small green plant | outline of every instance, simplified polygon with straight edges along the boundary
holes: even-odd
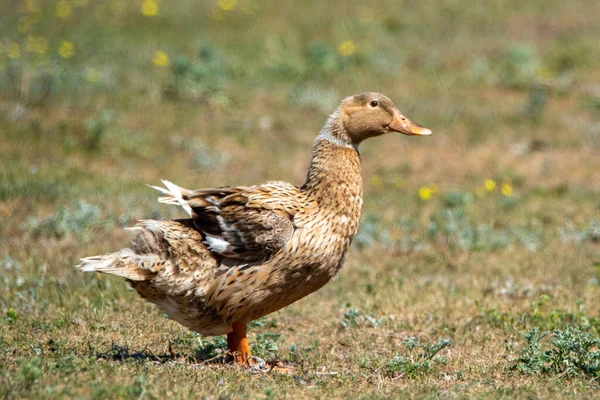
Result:
[[[114,119],[114,112],[111,110],[103,110],[95,117],[87,120],[86,124],[88,132],[86,143],[86,147],[90,149],[96,149],[99,145],[113,121]]]
[[[384,227],[380,217],[373,214],[368,214],[362,219],[359,230],[354,239],[354,243],[357,247],[362,248],[378,244],[383,245],[392,245],[392,240],[390,231]]]
[[[547,89],[541,85],[530,88],[528,99],[523,108],[521,113],[524,118],[536,123],[540,122],[547,102]]]
[[[276,392],[273,388],[269,387],[267,388],[266,388],[264,392],[265,396],[265,400],[273,400],[277,398]]]
[[[9,308],[6,312],[4,319],[5,322],[8,323],[12,323],[16,321],[17,321],[18,317],[17,313],[11,308]]]
[[[209,101],[214,98],[219,98],[221,102],[225,101],[224,92],[229,83],[229,76],[231,73],[231,64],[217,50],[214,44],[205,40],[199,47],[198,52],[198,57],[191,59],[184,55],[177,56],[174,61],[171,67],[171,80],[164,90],[165,97],[175,100],[194,100]]]
[[[37,357],[30,359],[21,359],[21,364],[18,371],[18,380],[20,385],[25,388],[30,388],[37,380],[41,376],[42,372],[41,363],[41,359]]]
[[[534,224],[528,223],[520,226],[511,226],[509,229],[509,233],[512,240],[520,244],[521,246],[529,251],[534,252],[538,251],[542,246],[542,242],[540,238],[542,236],[543,230],[539,227]],[[511,201],[507,198],[502,200]]]
[[[198,341],[200,345],[199,345],[195,352],[196,358],[203,360],[211,359],[226,354],[227,340],[225,336],[216,336],[211,338]]]
[[[408,351],[408,355],[396,355],[385,364],[384,370],[386,375],[392,377],[404,376],[409,377],[415,377],[432,371],[437,364],[444,363],[445,359],[436,355],[443,349],[451,345],[452,341],[448,338],[439,339],[439,341],[429,345],[422,343],[418,337],[411,337],[409,338],[404,338],[401,343]],[[416,347],[420,349],[420,352],[415,351]]]
[[[442,201],[445,207],[450,208],[458,207],[462,207],[466,206],[473,201],[473,196],[471,193],[457,190],[453,191],[447,193],[442,196]]]
[[[343,319],[340,323],[340,328],[351,328],[361,326],[369,326],[375,328],[379,327],[386,319],[382,318],[377,319],[371,315],[363,313],[359,309],[349,308],[344,311]]]
[[[555,374],[563,376],[576,377],[588,376],[596,379],[600,378],[600,338],[578,327],[570,327],[554,330],[551,336],[550,349],[541,342],[548,335],[548,331],[542,332],[536,327],[523,335],[527,345],[521,349],[519,359],[511,369],[528,374]]]
[[[593,242],[595,243],[600,242],[600,221],[593,220],[588,222],[587,226],[577,227],[571,224],[565,228],[560,229],[559,233],[564,242],[577,242],[581,243],[586,242]]]
[[[472,200],[472,196],[468,193],[456,191],[447,194],[442,197],[444,208],[432,214],[427,230],[429,240],[446,245],[451,251],[499,251],[512,244],[516,244],[532,252],[538,251],[542,244],[541,239],[543,230],[534,223],[529,223],[501,228],[496,227],[491,224],[481,224],[477,222],[476,216],[469,212],[467,206]],[[499,201],[515,203],[513,197],[500,197]]]
[[[257,356],[264,358],[272,359],[276,358],[278,350],[278,346],[276,342],[280,339],[280,333],[268,332],[257,334],[252,344],[252,353]]]
[[[248,329],[263,328],[275,328],[278,326],[277,321],[275,318],[271,318],[267,316],[262,317],[250,322],[248,325]]]
[[[547,336],[548,331],[540,332],[539,328],[535,327],[523,335],[523,337],[527,343],[527,346],[522,348],[520,351],[519,361],[511,368],[513,369],[527,374],[534,373],[546,372],[546,364],[548,361],[548,356],[542,348],[541,340]]]
[[[434,214],[431,218],[428,230],[430,240],[444,242],[452,250],[496,251],[505,248],[510,243],[511,239],[509,233],[504,230],[495,229],[486,225],[482,225],[478,226],[473,223],[468,216],[465,208],[456,206],[456,207],[444,209]],[[446,199],[447,204],[458,205],[466,200],[462,197],[453,196],[451,199]]]
[[[596,221],[591,221],[588,225],[584,230],[584,239],[595,243],[599,243],[600,241],[600,222]]]
[[[338,67],[337,56],[333,48],[325,43],[318,41],[313,41],[307,47],[307,58],[311,73],[317,75],[336,71]]]
[[[531,45],[524,43],[510,45],[506,51],[504,59],[500,63],[500,69],[499,73],[500,83],[504,86],[517,89],[525,89],[531,86],[531,84],[536,82],[537,74],[541,66],[536,50]]]
[[[358,319],[359,315],[359,311],[356,309],[348,308],[344,313],[343,321],[339,325],[344,328],[353,327],[357,327],[359,324]]]
[[[92,228],[106,222],[101,220],[101,212],[99,207],[82,201],[73,201],[70,207],[60,206],[55,213],[41,220],[34,219],[30,219],[28,223],[29,228],[35,235],[62,238],[71,235],[81,238]]]
[[[301,348],[294,344],[289,345],[289,351],[287,356],[287,360],[294,364],[300,364],[306,360],[310,357],[311,353],[315,351],[315,347],[305,347]]]

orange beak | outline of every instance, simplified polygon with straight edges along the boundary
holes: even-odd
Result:
[[[389,130],[409,135],[427,136],[432,134],[431,130],[411,121],[399,113],[396,113],[392,121],[388,126]]]

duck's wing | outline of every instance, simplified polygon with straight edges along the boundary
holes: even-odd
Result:
[[[297,187],[285,182],[272,182],[250,187],[230,187],[196,190],[187,190],[167,181],[163,181],[165,188],[153,187],[166,195],[158,199],[161,203],[181,205],[192,218],[196,227],[204,234],[204,242],[210,251],[225,257],[250,262],[262,261],[269,258],[281,248],[291,237],[295,229],[303,225],[305,217],[315,205],[307,200],[306,196]]]

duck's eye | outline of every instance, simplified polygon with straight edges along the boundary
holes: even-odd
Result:
[[[379,103],[377,101],[373,100],[372,102],[371,100],[370,106],[373,107],[377,107]]]

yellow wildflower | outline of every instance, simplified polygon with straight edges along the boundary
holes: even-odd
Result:
[[[488,192],[492,192],[496,190],[497,185],[495,181],[491,179],[486,179],[484,182],[484,189]]]
[[[67,59],[71,57],[75,54],[74,47],[73,43],[72,43],[68,41],[61,41],[61,42],[58,49],[58,54],[62,57],[66,59]]]
[[[229,11],[233,10],[236,6],[237,4],[237,0],[218,0],[218,2],[217,4],[219,8],[225,11]]]
[[[167,54],[162,51],[156,51],[152,60],[153,64],[160,68],[167,67],[169,64],[169,59],[167,55]]]
[[[373,186],[381,186],[383,182],[382,178],[378,175],[373,175],[370,180],[370,184]]]
[[[156,16],[158,13],[159,9],[159,5],[158,0],[143,0],[141,7],[141,11],[144,16]]]
[[[56,5],[56,16],[61,17],[59,18],[65,19],[71,16],[72,14],[72,8],[71,3],[65,0],[60,0]]]
[[[46,54],[48,50],[49,44],[47,39],[43,37],[37,37],[29,35],[27,38],[26,45],[25,47],[27,52],[41,54],[39,55]]]
[[[86,80],[91,83],[95,83],[99,81],[101,77],[100,73],[97,69],[93,68],[89,68],[87,71],[86,76]]]
[[[419,189],[418,194],[421,199],[425,201],[429,200],[432,196],[432,189],[428,186],[424,186]]]
[[[21,51],[20,46],[19,44],[15,42],[11,42],[8,46],[7,51],[7,56],[12,59],[19,59],[21,55]]]
[[[356,47],[355,43],[351,40],[348,40],[341,42],[337,49],[339,55],[343,56],[344,57],[351,56],[355,53],[356,49]]]
[[[501,187],[501,192],[503,196],[507,197],[511,197],[513,194],[513,190],[512,186],[508,183],[503,183]]]

